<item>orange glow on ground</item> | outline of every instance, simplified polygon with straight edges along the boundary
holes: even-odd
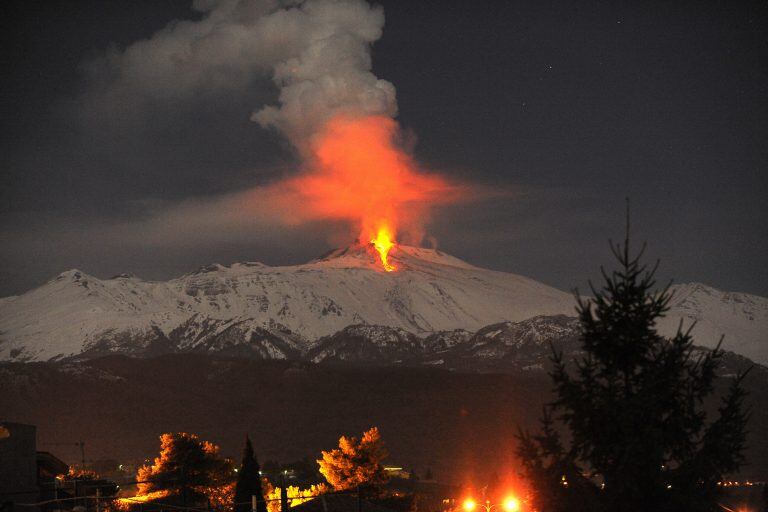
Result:
[[[122,509],[127,509],[134,505],[146,503],[166,498],[171,494],[165,490],[161,490],[131,497],[121,497],[116,499],[115,501],[118,507]]]
[[[318,496],[329,492],[330,488],[325,484],[312,484],[309,488],[302,489],[297,486],[287,486],[286,491],[290,507],[294,507],[311,500]],[[281,487],[274,487],[266,493],[267,505],[267,512],[280,512]]]
[[[375,238],[371,240],[371,242],[376,250],[379,254],[382,265],[385,271],[390,272],[396,270],[395,266],[389,263],[388,258],[388,254],[389,252],[395,244],[391,233],[387,227],[381,227],[378,232]]]

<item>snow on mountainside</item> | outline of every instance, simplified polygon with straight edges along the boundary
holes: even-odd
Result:
[[[465,354],[481,358],[500,358],[507,357],[512,353],[528,353],[535,352],[537,356],[551,356],[550,342],[556,342],[560,343],[564,340],[571,340],[575,342],[578,336],[578,321],[574,318],[561,315],[553,317],[540,316],[532,318],[522,322],[507,322],[491,325],[479,330],[468,342]]]
[[[563,315],[538,316],[517,322],[500,322],[482,328],[474,334],[464,330],[440,331],[421,338],[400,329],[380,326],[358,325],[348,327],[331,336],[321,338],[307,354],[307,358],[315,363],[402,364],[409,366],[425,365],[471,371],[498,370],[503,371],[535,365],[542,368],[552,354],[550,343],[559,350],[566,350],[570,356],[580,350],[578,343],[578,324],[577,319]]]
[[[577,318],[561,315],[550,316],[538,316],[517,322],[502,322],[486,326],[473,334],[462,330],[434,332],[426,338],[421,338],[400,329],[380,326],[358,325],[348,327],[331,336],[321,338],[307,355],[307,359],[319,363],[383,366],[394,365],[412,367],[425,366],[467,373],[513,373],[535,371],[548,371],[551,367],[552,349],[562,354],[566,363],[584,356],[579,336],[580,328]],[[749,359],[731,352],[726,352],[717,373],[723,377],[732,376],[755,364]],[[755,369],[764,379],[768,374],[768,368],[757,365]],[[694,351],[709,350],[695,346]]]
[[[89,358],[112,353],[144,356],[171,352],[196,352],[250,357],[260,359],[293,359],[304,355],[312,360],[399,361],[434,353],[437,362],[442,352],[476,360],[509,357],[511,338],[522,344],[514,353],[527,353],[526,346],[539,355],[542,340],[573,338],[573,319],[555,315],[574,316],[574,298],[569,294],[517,275],[481,269],[436,250],[399,246],[390,253],[397,272],[384,272],[371,248],[356,246],[334,251],[305,265],[272,267],[258,263],[237,263],[227,267],[215,264],[167,282],[148,282],[126,274],[102,281],[77,270],[66,271],[42,286],[24,294],[0,300],[0,360],[30,361],[78,357]],[[768,363],[768,299],[744,294],[722,292],[696,283],[674,286],[675,297],[669,316],[659,324],[663,333],[672,335],[681,319],[687,327],[696,319],[695,344],[712,348],[725,333],[725,348],[764,364]],[[541,314],[553,318],[536,321]]]
[[[404,330],[390,327],[363,325],[354,325],[346,328],[330,336],[321,338],[313,348],[308,352],[307,357],[311,362],[344,361],[380,364],[386,362],[396,362],[416,358],[420,356],[424,350],[424,343],[422,339]]]
[[[102,281],[77,270],[66,271],[42,286],[0,303],[0,360],[42,360],[110,352],[151,353],[166,351],[214,351],[221,345],[236,354],[236,345],[243,345],[242,350],[275,358],[288,358],[322,336],[328,336],[356,323],[394,327],[416,334],[455,329],[476,330],[486,325],[507,320],[520,320],[542,314],[572,314],[573,296],[532,280],[512,274],[481,269],[436,250],[399,246],[390,253],[397,272],[384,273],[370,247],[352,246],[303,265],[272,267],[257,263],[238,263],[227,267],[215,264],[167,282],[148,282],[128,275]]]
[[[659,323],[659,330],[669,336],[675,332],[681,320],[686,328],[696,322],[692,334],[697,344],[708,347],[714,347],[723,335],[723,348],[745,356],[761,364],[768,364],[768,298],[747,294],[721,291],[699,283],[689,283],[672,286],[672,290],[674,294],[669,315]]]

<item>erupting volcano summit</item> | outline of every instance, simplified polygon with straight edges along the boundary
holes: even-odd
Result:
[[[338,249],[303,265],[271,267],[254,261],[226,266],[214,264],[169,281],[146,281],[126,274],[102,280],[75,269],[65,272],[25,294],[0,300],[0,360],[29,361],[114,353],[142,355],[184,351],[254,354],[266,358],[280,358],[305,352],[321,337],[331,335],[352,325],[386,326],[425,336],[438,331],[475,330],[503,321],[521,321],[539,315],[574,315],[574,296],[520,275],[479,268],[440,251],[399,244],[391,246],[386,261],[398,270],[386,274],[373,243],[365,243]],[[768,359],[762,335],[768,321],[768,300],[755,296],[725,293],[699,285],[678,285],[675,303],[662,328],[666,332],[674,332],[680,319],[698,318],[698,340],[704,345],[715,346],[721,333],[729,333],[729,347],[760,362]]]
[[[346,221],[361,244],[372,243],[380,255],[382,266],[386,271],[396,270],[388,261],[388,253],[397,241],[421,242],[432,207],[475,198],[474,190],[465,185],[454,183],[441,175],[425,172],[419,168],[408,153],[403,150],[397,123],[392,118],[381,116],[339,116],[330,119],[320,134],[313,139],[303,172],[297,176],[273,185],[266,190],[270,200],[280,206],[279,210],[286,212],[286,222],[290,224],[321,220]]]
[[[371,240],[371,242],[378,253],[383,267],[385,271],[390,272],[396,270],[396,267],[389,263],[388,259],[389,251],[395,246],[395,242],[392,239],[390,231],[384,227],[379,230],[375,238]]]

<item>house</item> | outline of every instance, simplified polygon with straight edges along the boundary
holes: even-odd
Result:
[[[14,509],[16,503],[36,503],[40,495],[40,488],[38,484],[36,448],[36,426],[7,422],[0,422],[0,503],[5,511]]]
[[[38,503],[55,497],[56,475],[68,472],[68,465],[50,453],[36,451],[36,426],[19,423],[0,421],[0,506],[3,512],[22,509],[26,512],[35,512],[35,508],[18,506],[20,504]]]

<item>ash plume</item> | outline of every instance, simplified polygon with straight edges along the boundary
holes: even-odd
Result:
[[[265,81],[271,78],[280,89],[278,105],[256,108],[251,118],[261,125],[278,129],[299,149],[304,148],[309,138],[329,119],[337,114],[394,116],[397,111],[394,85],[371,74],[370,45],[381,37],[384,20],[383,9],[361,0],[316,0],[294,1],[256,0],[194,0],[193,9],[203,15],[199,21],[174,21],[147,39],[135,42],[120,52],[114,48],[105,56],[85,65],[92,86],[86,97],[86,111],[130,116],[132,110],[160,101],[188,100],[207,94],[219,94],[256,88],[264,89]]]
[[[245,191],[231,204],[254,201],[248,208],[236,208],[243,215],[261,219],[278,217],[278,224],[293,225],[314,222],[343,222],[351,226],[352,235],[366,243],[379,232],[414,243],[421,242],[431,207],[472,197],[471,189],[454,183],[436,173],[425,173],[403,147],[401,130],[395,119],[397,112],[395,86],[371,73],[371,45],[381,37],[384,24],[384,10],[363,0],[315,0],[293,1],[255,0],[196,0],[192,7],[203,15],[199,21],[175,21],[148,38],[91,64],[90,71],[96,79],[91,106],[111,108],[129,98],[148,103],[187,99],[210,94],[225,94],[231,90],[262,90],[266,79],[279,89],[277,102],[254,109],[250,118],[266,129],[277,130],[289,141],[302,161],[297,170],[270,184]]]
[[[371,73],[370,45],[381,37],[384,15],[381,7],[372,7],[361,1],[310,0],[290,13],[297,23],[305,28],[299,32],[306,38],[300,51],[275,65],[274,81],[280,88],[279,107],[267,106],[252,115],[252,119],[267,127],[273,127],[284,133],[298,149],[304,150],[306,142],[321,129],[328,120],[340,114],[351,116],[382,115],[394,117],[397,112],[395,89],[391,83],[378,78]]]

